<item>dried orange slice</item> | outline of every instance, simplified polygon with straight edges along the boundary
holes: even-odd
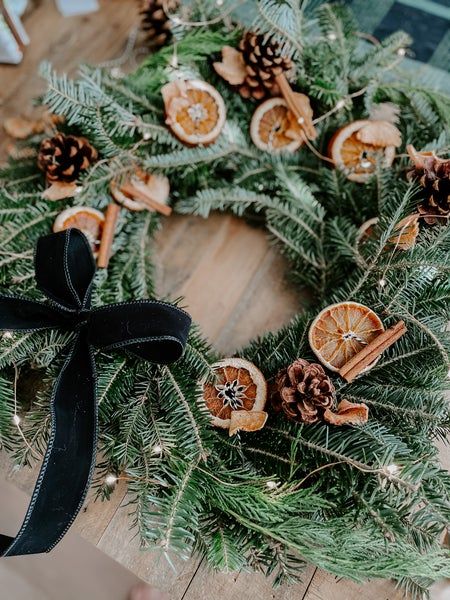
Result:
[[[373,217],[362,224],[359,228],[358,233],[356,239],[356,243],[358,247],[360,243],[362,243],[370,239],[376,239],[375,230],[377,225],[379,221],[378,217]]]
[[[416,239],[419,233],[419,214],[412,214],[403,219],[395,226],[394,233],[388,240],[388,245],[405,251],[410,249],[415,246]]]
[[[400,140],[398,136],[390,135],[376,136],[373,130],[377,131],[376,122],[368,120],[358,120],[344,126],[336,132],[330,142],[328,151],[336,167],[344,171],[349,180],[362,183],[366,182],[374,172],[377,162],[381,160],[383,165],[387,167],[391,165],[394,159],[396,146],[392,144],[387,145],[388,140],[396,143]],[[373,143],[367,142],[369,138]]]
[[[188,145],[210,144],[216,140],[225,124],[226,116],[226,108],[223,98],[213,86],[201,80],[190,80],[188,81],[176,81],[166,84],[161,90],[165,106],[166,116],[166,122],[176,137]]]
[[[267,384],[263,374],[253,363],[241,358],[227,358],[212,365],[216,378],[214,382],[208,382],[203,385],[203,397],[205,404],[212,416],[212,425],[227,429],[233,424],[233,430],[241,429],[253,431],[262,427],[266,419],[266,415],[262,416],[267,396]],[[236,416],[234,412],[252,413],[252,417]]]
[[[311,348],[320,361],[331,370],[337,372],[356,354],[375,338],[385,330],[383,324],[374,311],[364,305],[354,302],[343,302],[329,306],[320,312],[312,324],[309,331],[309,341]]]
[[[64,209],[56,218],[53,227],[53,231],[56,232],[71,228],[76,228],[82,231],[86,236],[90,244],[95,256],[99,248],[102,233],[105,220],[104,214],[100,211],[93,208],[81,206]]]
[[[406,251],[414,247],[419,233],[419,214],[413,214],[407,216],[397,223],[394,229],[394,233],[389,238],[385,248],[386,250],[399,249]],[[379,220],[376,216],[363,223],[359,229],[357,240],[357,245],[367,240],[377,238],[374,231]]]
[[[275,97],[267,100],[258,106],[253,115],[250,127],[250,135],[253,142],[259,149],[269,152],[295,152],[303,143],[303,134],[294,114],[289,108],[285,100],[280,97]]]

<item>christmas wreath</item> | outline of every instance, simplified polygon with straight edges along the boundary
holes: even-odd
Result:
[[[369,577],[396,578],[414,598],[422,596],[435,579],[450,575],[450,558],[440,541],[450,518],[450,475],[439,466],[435,441],[449,433],[450,415],[447,398],[450,345],[448,335],[450,280],[450,163],[448,159],[450,96],[421,82],[417,74],[401,68],[410,40],[401,31],[380,42],[362,35],[346,7],[325,4],[310,11],[304,2],[263,0],[257,3],[257,18],[250,27],[237,26],[227,3],[212,5],[200,20],[195,2],[188,17],[175,3],[146,2],[143,19],[155,50],[132,74],[122,78],[110,70],[83,67],[74,81],[44,65],[48,88],[41,102],[48,110],[37,122],[19,117],[5,122],[6,131],[20,139],[1,173],[0,284],[10,292],[39,298],[34,284],[33,249],[40,236],[77,227],[89,240],[98,265],[92,300],[94,306],[138,298],[154,299],[152,236],[171,210],[208,217],[212,210],[226,210],[263,224],[289,261],[293,285],[308,290],[302,311],[284,329],[259,337],[231,358],[218,356],[195,327],[182,358],[172,365],[162,367],[118,353],[98,355],[99,448],[102,458],[97,471],[98,491],[108,497],[118,478],[126,478],[143,543],[185,556],[198,551],[217,570],[251,569],[274,575],[277,583],[297,579],[306,560],[339,576],[360,580]],[[30,407],[16,393],[18,369],[25,380],[31,368],[45,369],[48,383],[62,370],[61,351],[71,332],[6,332],[0,343],[0,444],[24,463],[44,449],[49,437],[51,385],[43,384]]]

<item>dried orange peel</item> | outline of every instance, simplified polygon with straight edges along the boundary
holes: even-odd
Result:
[[[248,431],[255,431],[262,428],[266,422],[267,414],[264,410],[267,397],[267,384],[263,374],[253,363],[241,358],[227,358],[212,365],[215,375],[215,381],[203,383],[203,400],[211,415],[212,424],[217,427],[228,429],[231,436],[239,430]]]
[[[166,117],[166,123],[178,139],[188,145],[194,146],[199,144],[206,145],[214,142],[222,131],[226,118],[226,108],[223,98],[213,86],[201,80],[177,80],[164,85],[161,91],[165,107]]]
[[[345,399],[344,399],[337,405],[337,411],[334,412],[328,408],[324,413],[324,420],[330,424],[335,425],[358,425],[366,423],[368,420],[369,409],[367,405],[363,403],[353,403]]]
[[[235,48],[228,46],[224,46],[222,49],[222,62],[213,62],[213,66],[216,72],[226,81],[232,85],[239,85],[244,82],[247,74],[245,63],[242,52]]]
[[[343,302],[329,306],[320,312],[313,322],[309,330],[309,341],[311,348],[322,364],[336,373],[352,358],[374,339],[384,331],[383,323],[373,310],[363,305],[355,302]]]

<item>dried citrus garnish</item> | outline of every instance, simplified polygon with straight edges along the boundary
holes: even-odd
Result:
[[[265,406],[267,395],[267,384],[261,371],[252,363],[242,358],[228,358],[216,363],[212,367],[215,373],[215,381],[203,384],[203,398],[208,409],[212,416],[212,424],[218,427],[229,429],[235,412],[250,412],[261,413]],[[255,431],[255,424],[251,418],[249,424]],[[265,424],[265,416],[260,425],[258,429]],[[261,415],[254,415],[259,422]],[[245,427],[237,427],[245,430]],[[247,422],[249,417],[245,418]]]
[[[336,167],[344,171],[348,179],[354,181],[362,183],[366,182],[374,172],[378,161],[385,166],[390,166],[394,160],[396,147],[401,141],[400,134],[393,124],[381,121],[358,120],[344,126],[336,132],[330,142],[328,151]]]
[[[374,311],[364,305],[354,302],[343,302],[329,306],[320,312],[312,324],[309,331],[309,343],[314,353],[322,363],[331,370],[337,372],[356,354],[375,338],[385,330],[383,324]]]
[[[68,208],[60,213],[55,220],[52,231],[57,232],[71,228],[75,228],[81,230],[86,236],[95,255],[99,248],[104,223],[105,219],[104,214],[100,211],[89,207],[80,206],[76,207]]]
[[[252,117],[250,129],[250,135],[253,142],[259,149],[269,152],[279,152],[281,151],[292,152],[296,151],[303,143],[303,134],[294,114],[289,108],[285,100],[279,96],[268,100],[259,105]]]
[[[416,213],[407,216],[397,223],[392,234],[388,239],[384,250],[393,250],[400,249],[405,251],[414,247],[419,233],[419,221],[420,215]],[[375,217],[365,222],[360,226],[356,242],[359,244],[369,239],[376,239],[376,229],[379,219]]]
[[[226,117],[226,110],[223,98],[213,86],[201,80],[180,81],[169,82],[161,90],[165,106],[166,116],[166,122],[176,137],[188,145],[210,144],[216,140],[224,125]]]

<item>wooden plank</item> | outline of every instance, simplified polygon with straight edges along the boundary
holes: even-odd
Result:
[[[97,600],[124,600],[132,586],[141,581],[135,575],[108,557],[73,531],[67,534],[62,542],[52,551],[51,555],[45,554],[22,557],[10,557],[0,561],[0,578],[2,590],[2,598],[10,598],[16,600],[77,600],[81,598],[91,598]],[[13,536],[20,526],[29,501],[29,496],[14,486],[0,479],[0,496],[2,500],[0,515],[0,531]]]
[[[394,584],[389,581],[383,580],[374,580],[366,584],[358,584],[344,579],[340,579],[327,572],[321,570],[317,570],[312,580],[308,590],[302,600],[343,600],[404,600],[403,592],[395,588]]]
[[[241,573],[233,574],[215,573],[203,566],[199,570],[184,595],[183,600],[256,600],[302,600],[316,569],[310,565],[305,570],[302,583],[290,586],[286,585],[274,589],[271,580],[258,573]]]
[[[0,99],[2,107],[2,118],[16,115],[18,110],[29,113],[33,99],[45,89],[45,83],[38,73],[39,64],[44,60],[50,60],[55,67],[67,73],[73,73],[82,62],[95,63],[119,55],[123,48],[130,30],[136,23],[138,5],[134,2],[123,2],[119,0],[100,0],[101,12],[86,15],[64,18],[57,10],[53,1],[47,0],[41,3],[25,18],[25,25],[32,44],[27,48],[23,63],[18,67],[0,65],[0,80],[6,83],[0,87]]]
[[[193,558],[187,561],[183,561],[175,556],[170,557],[170,564],[163,554],[157,551],[142,551],[138,532],[131,525],[130,513],[132,508],[126,505],[126,499],[115,513],[98,544],[98,548],[140,577],[152,585],[168,593],[171,600],[182,597],[198,566],[198,559]]]

